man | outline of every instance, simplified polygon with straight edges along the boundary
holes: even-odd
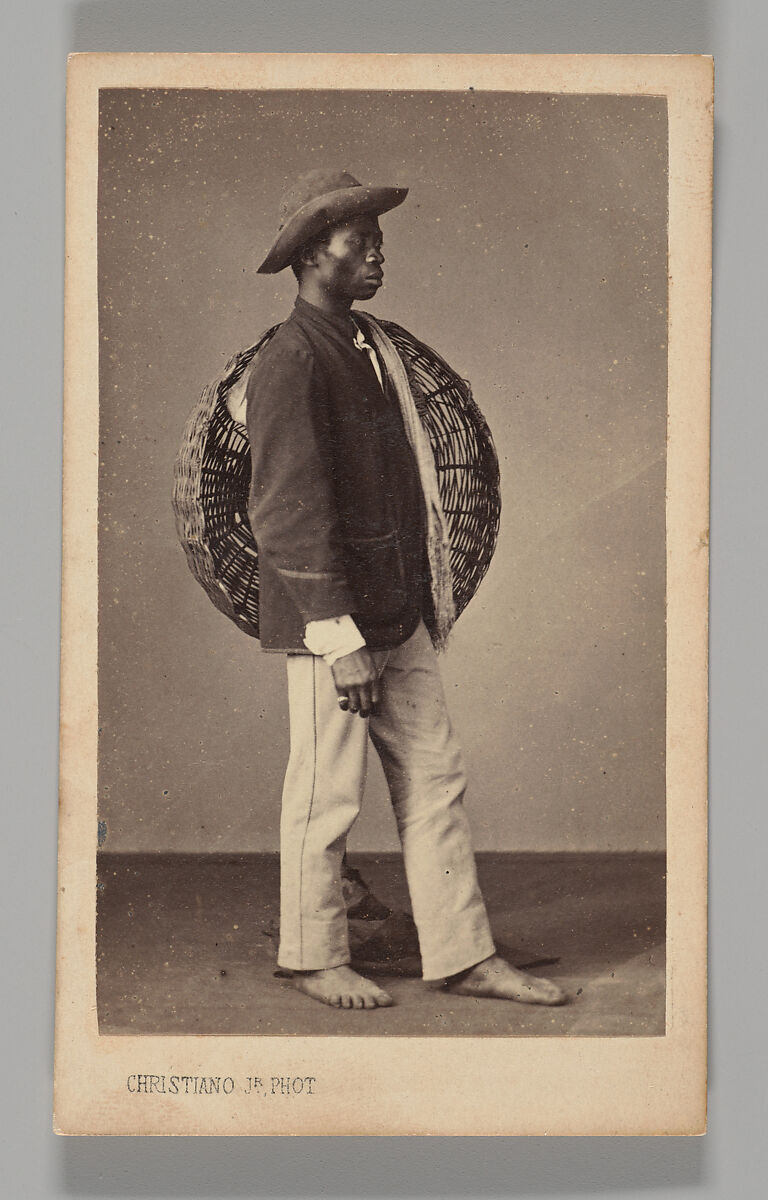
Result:
[[[433,643],[448,634],[452,608],[443,519],[430,452],[399,359],[376,323],[351,314],[352,304],[373,298],[384,280],[380,215],[403,202],[408,189],[365,187],[345,171],[315,170],[301,177],[283,201],[281,230],[259,271],[272,274],[291,265],[299,285],[294,312],[252,363],[245,388],[252,469],[249,515],[260,558],[260,621],[262,648],[287,653],[291,749],[284,787],[281,823],[281,902],[279,963],[303,992],[326,1004],[356,1009],[390,1005],[389,994],[351,969],[340,871],[348,833],[360,810],[369,735],[382,761],[397,821],[425,980],[444,980],[451,992],[552,1005],[567,998],[554,983],[519,972],[496,955],[478,883],[463,800],[465,781],[461,753],[448,720]]]

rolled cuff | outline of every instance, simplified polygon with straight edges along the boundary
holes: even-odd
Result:
[[[305,645],[313,654],[322,657],[327,666],[332,666],[338,659],[365,646],[366,641],[349,613],[343,615],[307,623],[303,640]]]

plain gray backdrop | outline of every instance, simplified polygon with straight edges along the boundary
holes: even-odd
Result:
[[[7,937],[5,952],[2,1169],[4,1191],[13,1197],[436,1196],[758,1197],[768,1171],[764,1132],[764,993],[765,695],[765,451],[766,307],[763,286],[766,247],[764,7],[760,0],[636,2],[496,2],[284,3],[40,2],[2,6],[5,264],[3,336],[6,395],[2,437],[5,567],[3,575],[5,848],[3,914]],[[339,1140],[163,1139],[57,1139],[50,1133],[55,891],[61,347],[62,322],[64,73],[66,53],[78,50],[273,50],[702,52],[716,57],[716,206],[713,395],[711,724],[711,1032],[710,1134],[700,1139]]]
[[[297,289],[293,274],[260,277],[255,270],[275,235],[279,199],[287,183],[309,167],[340,162],[367,181],[409,185],[406,204],[384,217],[385,287],[365,308],[400,323],[446,356],[471,386],[494,434],[500,462],[502,510],[498,545],[489,573],[456,628],[441,664],[450,711],[469,765],[468,811],[477,850],[558,851],[665,849],[665,557],[667,113],[659,97],[421,92],[245,92],[127,88],[101,91],[99,210],[100,401],[99,808],[105,850],[154,852],[276,851],[288,723],[284,656],[268,655],[216,610],[192,577],[178,541],[169,497],[171,468],[191,405],[228,359],[290,313]],[[399,850],[393,814],[374,753],[367,794],[349,842],[351,850]]]

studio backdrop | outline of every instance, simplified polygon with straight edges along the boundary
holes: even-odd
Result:
[[[500,463],[502,507],[498,546],[490,571],[456,627],[442,661],[449,708],[464,747],[471,781],[468,810],[478,850],[660,850],[665,846],[665,534],[667,129],[665,100],[651,97],[490,93],[314,92],[113,89],[101,92],[99,184],[100,421],[99,836],[105,850],[233,852],[277,849],[281,782],[288,751],[285,664],[219,614],[190,573],[176,534],[171,503],[173,464],[186,418],[206,383],[293,307],[295,278],[255,274],[277,228],[280,196],[294,177],[315,166],[342,166],[364,182],[408,186],[406,203],[384,217],[385,286],[366,307],[376,316],[395,321],[440,353],[471,386],[492,431]],[[393,850],[398,844],[382,778],[373,753],[365,806],[351,839],[351,848]]]

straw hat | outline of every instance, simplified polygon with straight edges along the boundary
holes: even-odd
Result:
[[[259,273],[276,273],[288,266],[300,247],[328,227],[343,220],[365,213],[377,215],[388,211],[402,203],[409,190],[405,188],[364,186],[348,172],[336,169],[321,168],[302,174],[284,196],[281,203],[281,221],[277,235],[264,261],[258,269]]]

